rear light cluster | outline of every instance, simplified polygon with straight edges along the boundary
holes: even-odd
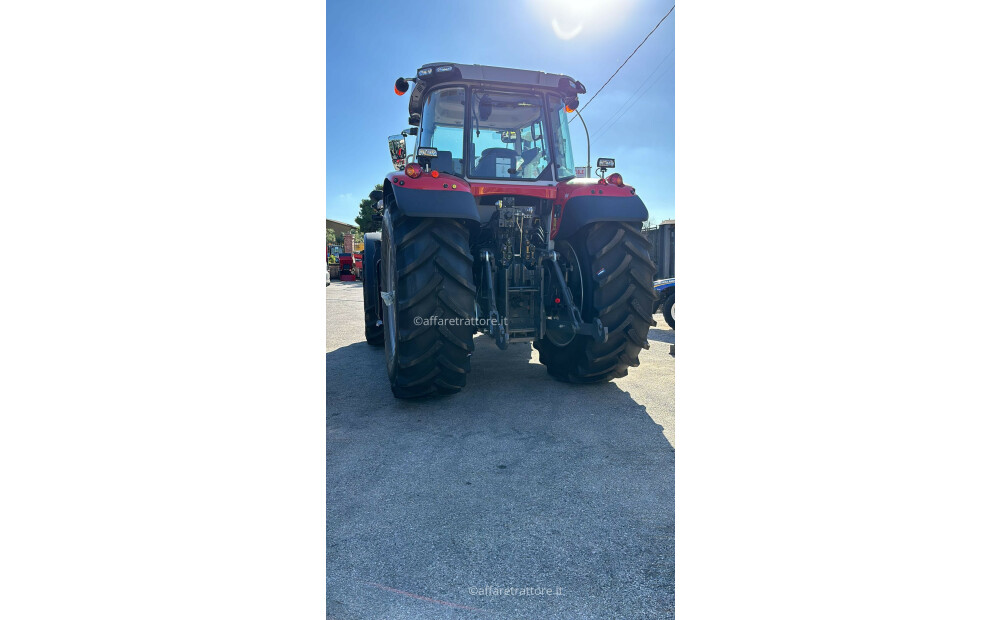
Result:
[[[414,179],[419,178],[423,174],[423,170],[420,164],[414,163],[410,163],[405,166],[404,172],[407,176]],[[431,170],[429,175],[433,178],[438,178],[440,174],[438,170]]]
[[[598,183],[600,185],[605,185],[609,184],[618,186],[619,187],[623,187],[624,184],[622,176],[618,173],[614,173],[605,178],[599,178]]]

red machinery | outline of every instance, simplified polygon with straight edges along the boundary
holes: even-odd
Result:
[[[354,255],[351,253],[343,253],[339,255],[340,275],[340,281],[352,281],[356,280],[356,272]]]
[[[456,393],[466,385],[475,333],[487,334],[501,350],[513,343],[531,343],[538,352],[538,360],[554,378],[570,383],[598,383],[622,378],[639,365],[639,352],[650,347],[647,336],[653,321],[655,263],[650,259],[650,243],[640,232],[649,215],[644,203],[615,169],[615,158],[596,158],[601,178],[575,178],[568,115],[577,112],[584,86],[568,75],[490,66],[436,62],[417,67],[414,78],[398,77],[393,88],[399,96],[413,90],[404,112],[411,126],[388,138],[393,169],[369,198],[382,208],[371,216],[382,230],[365,234],[363,247],[367,252],[363,288],[366,341],[374,346],[385,345],[387,374],[394,397],[407,398]],[[413,161],[405,159],[405,136],[418,136]],[[648,190],[662,197],[666,189],[654,187]]]

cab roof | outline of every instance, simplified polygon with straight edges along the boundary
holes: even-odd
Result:
[[[424,95],[430,86],[445,82],[460,82],[497,85],[530,86],[561,92],[568,96],[587,93],[583,84],[564,74],[553,74],[540,71],[517,69],[476,64],[472,65],[444,62],[433,62],[422,65],[417,71],[417,76],[409,103],[409,109],[412,124],[414,114],[419,118]]]

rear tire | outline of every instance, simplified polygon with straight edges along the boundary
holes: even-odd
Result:
[[[412,398],[436,394],[456,393],[464,386],[471,368],[474,328],[473,322],[475,289],[473,275],[473,259],[469,249],[469,230],[458,220],[442,218],[418,218],[404,216],[390,204],[383,220],[381,274],[382,290],[392,301],[391,306],[382,297],[382,308],[385,325],[385,346],[387,370],[393,394],[398,398]]]
[[[661,306],[663,316],[668,325],[673,329],[675,329],[674,307],[675,299],[674,293],[672,293],[666,297]]]
[[[568,345],[560,346],[547,336],[533,345],[539,352],[540,361],[556,380],[574,383],[596,383],[627,376],[629,367],[639,366],[639,349],[650,347],[647,338],[649,328],[656,324],[652,317],[652,309],[656,294],[652,286],[656,266],[649,257],[650,244],[641,234],[637,223],[615,222],[599,222],[584,227],[569,240],[577,255],[584,275],[582,300],[577,300],[586,323],[598,318],[608,330],[608,341],[599,343],[589,336],[576,335]]]
[[[381,255],[381,232],[365,233],[364,240],[362,279],[364,304],[365,336],[367,343],[373,346],[384,346],[384,327],[382,323],[380,289],[379,289],[377,264]]]

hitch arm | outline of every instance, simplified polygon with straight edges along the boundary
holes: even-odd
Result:
[[[496,304],[496,300],[495,291],[490,261],[491,257],[490,252],[484,248],[481,252],[481,258],[483,259],[484,279],[489,306],[488,317],[488,335],[495,338],[496,344],[501,350],[506,349],[509,341],[509,335],[501,322]]]
[[[608,331],[599,319],[595,318],[593,323],[585,323],[558,265],[557,261],[558,253],[553,250],[547,250],[542,253],[542,257],[546,265],[548,265],[562,297],[570,311],[570,322],[554,319],[546,319],[546,329],[570,329],[573,333],[592,336],[597,342],[606,343]]]

